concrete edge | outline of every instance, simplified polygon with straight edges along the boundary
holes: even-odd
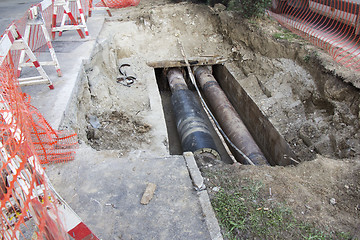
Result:
[[[86,69],[94,55],[95,55],[102,50],[104,43],[104,41],[100,42],[100,33],[103,28],[105,24],[105,20],[103,17],[102,25],[99,32],[98,32],[96,37],[97,38],[90,40],[94,42],[92,46],[92,48],[89,57],[82,59],[77,76],[76,77],[74,87],[71,91],[70,97],[68,101],[59,123],[56,127],[56,129],[60,129],[64,127],[64,119],[65,121],[67,115],[72,111],[70,110],[74,107],[73,105],[76,100],[78,96],[79,88],[81,84],[83,79],[86,75]]]
[[[85,65],[87,61],[88,63],[88,59],[83,59],[78,73],[76,77],[74,87],[71,91],[70,97],[67,102],[65,109],[61,117],[61,119],[58,125],[54,127],[57,129],[62,129],[64,125],[64,120],[71,110],[72,106],[76,101],[78,94],[80,85],[82,80],[86,74],[85,71]]]
[[[214,211],[211,204],[209,196],[207,192],[206,187],[203,181],[203,178],[199,169],[197,166],[194,156],[192,152],[185,152],[183,155],[191,178],[194,186],[197,191],[197,195],[198,195],[201,207],[205,220],[207,228],[210,234],[212,240],[223,240],[220,228]]]

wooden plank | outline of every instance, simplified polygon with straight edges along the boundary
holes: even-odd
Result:
[[[191,66],[210,65],[214,65],[226,63],[227,59],[219,57],[203,57],[201,58],[197,58],[189,59],[188,61]],[[185,61],[186,60],[180,59],[182,60],[169,60],[154,62],[148,62],[147,65],[154,68],[161,68],[180,67],[186,67],[187,65]]]
[[[156,185],[152,183],[148,183],[148,184],[144,193],[141,200],[141,204],[145,205],[149,204],[149,203],[153,197],[154,195],[154,193],[156,189]]]

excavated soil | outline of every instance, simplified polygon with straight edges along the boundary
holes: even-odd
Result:
[[[263,19],[247,24],[237,24],[242,20],[234,21],[229,20],[237,17],[224,13],[221,16],[223,29],[227,29],[229,33],[229,39],[233,44],[234,62],[241,71],[236,71],[236,77],[260,108],[283,135],[291,146],[300,160],[305,161],[315,158],[315,154],[338,158],[346,158],[359,156],[360,149],[359,134],[359,107],[360,101],[359,90],[350,83],[345,83],[341,75],[352,70],[344,69],[340,66],[330,71],[328,61],[333,64],[327,55],[320,50],[308,45],[304,42],[294,39],[294,42],[282,41],[277,41],[270,35],[279,32],[279,27],[269,19]]]
[[[360,149],[359,112],[360,98],[358,80],[360,75],[333,62],[329,56],[321,50],[299,39],[283,40],[279,41],[272,35],[283,31],[279,24],[267,17],[250,21],[242,19],[236,12],[217,11],[207,6],[187,3],[172,4],[166,1],[142,1],[138,7],[116,10],[113,18],[108,18],[101,33],[98,46],[85,70],[85,77],[82,82],[76,104],[76,113],[64,123],[77,130],[81,140],[98,150],[107,149],[120,149],[124,154],[140,148],[155,153],[169,149],[167,135],[158,129],[165,124],[160,107],[155,107],[161,101],[154,101],[152,97],[160,92],[152,90],[156,82],[154,71],[145,63],[166,60],[183,59],[176,39],[180,39],[189,57],[221,56],[228,59],[226,65],[272,123],[285,138],[301,163],[297,166],[283,167],[260,167],[225,165],[214,166],[212,170],[241,178],[248,178],[261,181],[268,187],[272,188],[276,201],[288,204],[299,217],[330,229],[347,231],[359,237],[360,215],[359,199],[360,195],[360,168],[359,157]],[[116,81],[119,74],[117,68],[123,63],[129,64],[138,77],[131,86],[124,86]],[[329,203],[329,198],[335,198],[337,203],[333,205]]]

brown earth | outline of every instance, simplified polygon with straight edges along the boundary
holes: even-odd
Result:
[[[210,169],[205,170],[207,176],[215,176],[220,172],[225,179],[239,179],[239,186],[248,184],[249,180],[261,182],[264,186],[260,196],[269,204],[265,207],[274,206],[274,203],[280,203],[291,208],[297,219],[313,224],[320,229],[327,232],[341,232],[348,233],[356,239],[360,238],[360,206],[359,202],[360,192],[360,164],[358,160],[337,160],[326,158],[321,156],[317,156],[316,160],[305,162],[297,166],[287,167],[255,167],[242,165],[222,166],[216,166]],[[212,189],[220,186],[219,177],[209,177],[207,180],[208,191],[213,198],[215,193]]]

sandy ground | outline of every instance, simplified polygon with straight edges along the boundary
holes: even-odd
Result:
[[[360,142],[359,123],[360,116],[359,109],[360,102],[359,91],[352,83],[359,75],[332,62],[324,52],[307,44],[300,40],[288,41],[278,41],[272,37],[272,33],[282,31],[277,23],[267,18],[249,22],[230,12],[216,12],[207,6],[184,3],[172,4],[165,1],[142,1],[138,7],[115,10],[113,18],[108,18],[101,33],[96,51],[86,69],[79,96],[73,106],[73,111],[64,122],[63,126],[78,130],[81,141],[98,150],[111,149],[120,150],[120,158],[125,157],[137,149],[144,149],[150,154],[167,156],[169,148],[164,118],[154,72],[146,63],[156,61],[182,59],[177,41],[178,37],[183,44],[188,57],[221,56],[228,59],[226,66],[232,70],[240,83],[291,146],[301,163],[297,166],[283,167],[257,167],[221,165],[214,167],[216,171],[224,171],[235,176],[243,176],[264,182],[265,186],[272,188],[277,201],[287,203],[299,217],[319,225],[349,232],[359,237],[360,209],[358,200],[360,196],[359,167]],[[130,87],[117,83],[118,67],[123,63],[130,64],[138,77]],[[337,204],[333,205],[329,203],[329,198],[336,198]]]

